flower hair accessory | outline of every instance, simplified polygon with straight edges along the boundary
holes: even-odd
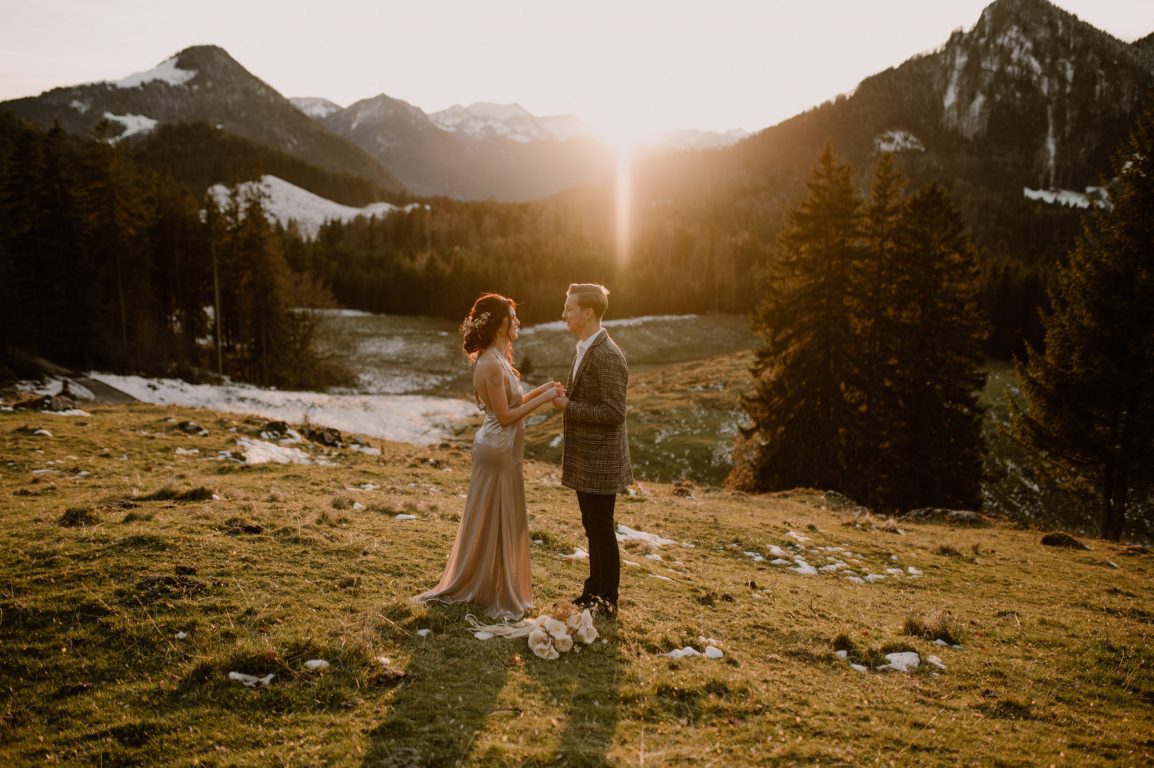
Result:
[[[486,311],[474,317],[466,317],[460,327],[460,331],[463,336],[467,336],[474,331],[482,327],[488,322],[491,317],[490,313]]]

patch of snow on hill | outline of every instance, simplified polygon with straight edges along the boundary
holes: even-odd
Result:
[[[1105,190],[1100,187],[1087,187],[1084,193],[1060,189],[1033,189],[1025,187],[1022,192],[1027,199],[1039,201],[1049,204],[1056,204],[1073,207],[1088,208],[1092,205],[1099,206],[1108,205],[1108,200]]]
[[[360,216],[385,216],[395,211],[412,209],[416,203],[402,209],[389,203],[379,202],[360,208],[340,204],[322,197],[274,176],[266,175],[258,182],[247,182],[241,185],[242,195],[260,194],[263,198],[265,208],[270,218],[287,226],[289,221],[296,221],[301,234],[310,238],[315,237],[323,223],[331,220],[348,221]],[[229,199],[229,188],[219,183],[208,190],[219,204],[224,205]]]
[[[344,109],[328,99],[316,97],[295,97],[288,99],[296,108],[308,116],[316,120],[320,120]]]
[[[81,114],[85,114],[89,110],[91,105],[89,103],[78,100],[74,100],[70,103],[70,107],[76,110]]]
[[[141,115],[116,115],[105,111],[104,118],[111,121],[119,123],[124,126],[125,130],[122,134],[111,139],[112,144],[136,134],[149,132],[154,129],[158,122],[157,120]]]
[[[875,150],[881,153],[918,152],[925,152],[925,147],[915,135],[903,130],[888,130],[875,138]]]
[[[294,424],[309,424],[382,439],[425,445],[434,444],[453,434],[455,428],[477,414],[477,406],[469,400],[409,395],[339,395],[302,391],[280,391],[239,384],[221,385],[197,385],[174,379],[155,379],[92,372],[90,377],[129,394],[146,403],[202,408],[229,413],[253,415]]]
[[[177,60],[174,56],[153,69],[144,72],[136,73],[118,81],[114,81],[113,85],[122,88],[140,87],[149,82],[158,80],[174,86],[183,85],[197,75],[197,71],[180,69],[177,65]]]

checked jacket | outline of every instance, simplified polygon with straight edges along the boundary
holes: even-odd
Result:
[[[566,388],[569,399],[563,418],[564,443],[562,469],[562,485],[581,492],[600,494],[615,494],[624,490],[633,480],[629,452],[626,418],[626,400],[628,381],[628,368],[624,354],[604,331],[586,352],[578,370],[571,372]]]

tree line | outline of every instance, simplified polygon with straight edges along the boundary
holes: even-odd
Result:
[[[312,347],[317,318],[294,307],[324,303],[325,291],[307,277],[292,273],[285,260],[282,244],[285,234],[269,224],[260,200],[234,194],[221,206],[207,196],[194,196],[167,175],[135,163],[123,148],[102,140],[73,138],[57,127],[44,132],[0,113],[0,367],[13,374],[27,356],[39,356],[76,368],[174,375],[196,380],[210,371],[265,385],[303,387],[323,384],[333,376]]]

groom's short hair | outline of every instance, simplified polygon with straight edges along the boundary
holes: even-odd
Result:
[[[579,307],[592,309],[598,320],[602,318],[608,308],[608,289],[599,284],[590,283],[578,284],[574,283],[569,286],[567,294],[575,296]]]

